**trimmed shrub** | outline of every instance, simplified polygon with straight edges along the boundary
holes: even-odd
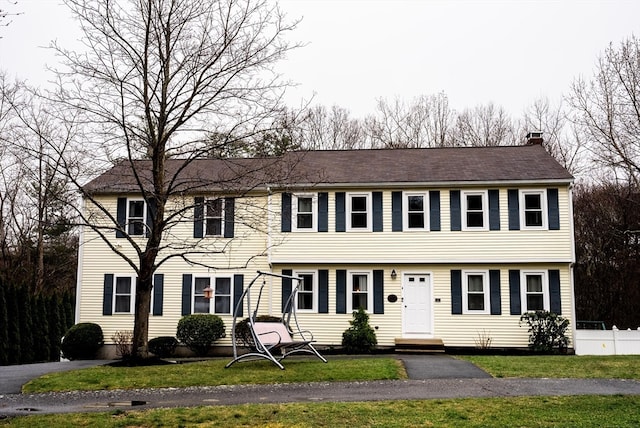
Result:
[[[520,323],[525,322],[529,325],[529,347],[536,352],[548,353],[557,348],[562,351],[566,349],[568,345],[568,339],[566,336],[566,331],[569,325],[569,321],[555,313],[547,311],[540,310],[533,312],[528,312],[523,314],[520,319]]]
[[[219,316],[210,314],[193,314],[184,316],[181,318],[178,324],[176,337],[199,356],[205,356],[214,342],[220,338],[225,337],[225,328],[224,323]]]
[[[71,360],[84,359],[93,359],[104,342],[103,333],[101,328],[98,324],[92,323],[80,323],[73,326],[66,332],[61,345],[61,349],[64,357]]]
[[[243,346],[250,347],[254,347],[253,338],[249,329],[249,318],[245,318],[245,319],[237,323],[236,324],[235,329],[236,341],[243,344]],[[268,315],[261,315],[256,317],[256,322],[282,322],[282,318]]]
[[[148,350],[152,353],[158,357],[163,358],[171,357],[175,352],[178,342],[176,338],[169,336],[160,336],[152,339],[148,341]]]
[[[377,340],[375,332],[369,324],[369,315],[365,312],[363,308],[359,308],[357,312],[353,312],[353,319],[350,323],[351,327],[344,332],[343,331],[342,344],[345,352],[352,354],[370,353],[377,344]]]

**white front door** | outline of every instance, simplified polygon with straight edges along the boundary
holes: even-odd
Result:
[[[406,337],[427,337],[433,334],[432,326],[431,283],[431,278],[429,274],[405,274],[403,277],[403,334]]]

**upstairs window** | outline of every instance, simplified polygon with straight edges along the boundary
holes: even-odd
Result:
[[[214,199],[206,200],[205,205],[205,236],[222,236],[224,229],[224,199],[217,198],[219,199]]]
[[[145,223],[146,205],[144,200],[133,200],[129,199],[127,205],[127,221],[126,219],[127,227],[127,233],[132,236],[141,235],[145,235]]]
[[[293,195],[293,231],[317,231],[317,198],[309,194],[303,195]]]
[[[428,198],[426,193],[405,193],[405,202],[406,208],[404,214],[404,220],[405,230],[424,230],[428,229]]]
[[[348,194],[348,204],[347,208],[348,216],[347,215],[348,222],[347,226],[349,230],[360,231],[371,231],[371,216],[372,212],[371,203],[371,194]]]
[[[475,314],[488,314],[490,309],[488,283],[488,273],[485,271],[467,271],[463,273],[463,313]]]
[[[488,215],[487,192],[463,192],[462,195],[463,229],[468,230],[488,230]]]
[[[528,190],[520,192],[520,201],[521,213],[520,211],[522,229],[546,229],[547,225],[546,204],[545,190]]]

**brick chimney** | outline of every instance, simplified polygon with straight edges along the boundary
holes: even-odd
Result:
[[[543,133],[539,131],[535,132],[531,132],[527,133],[526,137],[526,141],[525,145],[541,145],[543,142]]]

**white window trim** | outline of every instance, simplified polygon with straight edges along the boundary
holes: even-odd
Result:
[[[353,303],[353,292],[352,288],[353,278],[354,275],[367,275],[367,288],[368,286],[367,295],[367,313],[373,313],[373,271],[347,271],[347,312],[351,313],[358,310],[356,309],[352,309]]]
[[[354,193],[347,193],[346,196],[346,221],[347,231],[360,232],[372,232],[372,221],[373,217],[372,212],[372,192],[356,192]],[[367,228],[352,228],[352,197],[366,197],[366,202]]]
[[[292,231],[297,232],[317,232],[318,216],[318,198],[317,194],[308,193],[292,194]],[[298,228],[297,222],[298,206],[298,198],[312,198],[312,228]]]
[[[205,198],[203,210],[203,235],[206,237],[223,237],[225,232],[226,203],[225,198]],[[207,202],[213,201],[216,200],[220,200],[222,205],[221,212],[221,223],[220,234],[216,235],[207,234],[207,220],[214,217],[207,216]]]
[[[191,313],[196,315],[195,308],[195,284],[197,278],[209,278],[209,285],[213,290],[211,299],[209,299],[209,309],[208,313],[218,315],[231,315],[234,309],[233,292],[233,275],[209,275],[205,274],[203,275],[195,274],[192,275],[191,294]],[[230,279],[230,312],[215,312],[215,288],[216,278],[226,278]]]
[[[411,232],[412,231],[422,231],[429,230],[430,225],[429,224],[430,218],[429,214],[430,210],[429,199],[429,192],[403,192],[403,231]],[[408,200],[410,196],[423,196],[424,222],[424,227],[420,228],[409,228],[409,205]]]
[[[546,189],[530,189],[522,190],[522,188],[519,192],[519,205],[520,227],[523,230],[548,230],[548,217],[547,200]],[[525,195],[529,194],[536,194],[540,195],[541,202],[542,218],[542,226],[527,226],[525,218]]]
[[[140,198],[127,198],[126,203],[126,224],[125,228],[127,235],[132,236],[145,236],[147,231],[147,226],[146,222],[147,216],[147,208],[148,210],[147,204],[144,199]],[[131,223],[130,202],[143,202],[143,216],[142,214],[143,234],[133,234],[129,233],[129,226],[132,222]]]
[[[299,309],[297,299],[295,303],[296,312],[305,313],[318,313],[318,294],[319,290],[318,283],[318,271],[314,270],[301,270],[299,271],[293,271],[292,276],[296,277],[300,277],[303,275],[312,275],[312,309]]]
[[[117,315],[129,315],[134,313],[136,293],[137,280],[137,276],[134,274],[114,274],[113,281],[112,307],[112,314]],[[125,278],[123,277],[131,278],[131,287],[130,304],[129,311],[116,311],[117,282],[117,278]],[[153,306],[150,307],[153,308]]]
[[[488,271],[462,271],[463,287],[462,293],[463,297],[463,314],[490,314],[490,296],[489,273]],[[484,306],[484,310],[473,310],[468,308],[468,284],[469,286],[468,278],[470,275],[477,276],[482,276],[483,280],[483,288]]]
[[[489,230],[489,219],[488,196],[488,191],[484,190],[479,190],[475,191],[461,191],[461,212],[462,230],[471,231],[485,231]],[[478,195],[482,196],[483,218],[483,227],[471,227],[467,226],[467,195]]]
[[[549,311],[550,309],[550,300],[549,289],[548,276],[547,271],[541,270],[529,270],[525,271],[521,271],[521,277],[520,281],[521,285],[521,304],[522,312],[529,312],[529,309],[527,307],[527,288],[526,279],[528,275],[540,275],[542,278],[543,307],[544,310]]]

